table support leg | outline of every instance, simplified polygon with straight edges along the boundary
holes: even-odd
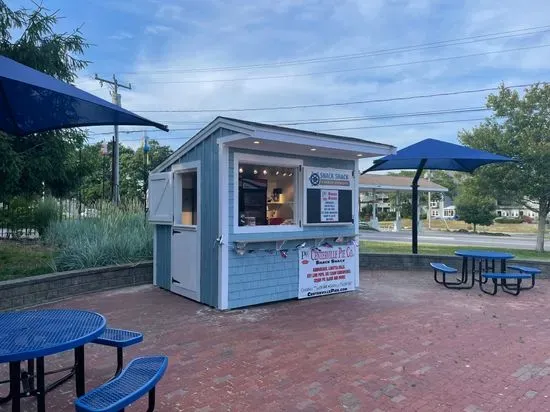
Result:
[[[505,259],[501,259],[501,273],[506,273],[506,261]]]
[[[75,353],[75,357],[76,393],[77,397],[83,396],[85,392],[85,367],[84,360],[85,362],[84,351],[84,345],[79,347],[75,348],[74,353]]]
[[[20,412],[20,400],[21,396],[20,389],[20,382],[21,372],[20,361],[10,362],[9,365],[10,387],[10,395],[12,403],[12,412]]]
[[[36,361],[37,377],[36,375],[37,383],[36,397],[37,401],[37,412],[46,412],[45,402],[45,398],[46,392],[45,383],[44,357],[39,357]]]
[[[27,362],[27,369],[29,376],[29,380],[28,382],[31,392],[34,391],[35,387],[35,364],[34,359],[29,359]]]

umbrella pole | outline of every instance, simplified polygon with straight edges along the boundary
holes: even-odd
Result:
[[[422,159],[414,177],[412,183],[412,254],[418,254],[418,182],[427,161],[427,159]]]

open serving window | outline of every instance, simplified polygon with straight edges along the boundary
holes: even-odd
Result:
[[[301,225],[300,190],[299,191],[301,161],[293,159],[273,158],[275,157],[238,155],[235,159],[235,167],[238,172],[236,177],[235,216],[235,232],[279,231],[299,230]]]
[[[354,223],[353,206],[354,175],[352,170],[347,170],[323,168],[304,167],[304,225],[345,225]]]

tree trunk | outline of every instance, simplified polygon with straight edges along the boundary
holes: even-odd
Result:
[[[475,222],[473,225],[473,233],[474,233],[478,232],[476,230],[476,226],[477,226]]]
[[[546,223],[546,219],[548,215],[549,209],[548,201],[544,200],[541,200],[539,206],[539,214],[536,248],[535,250],[538,252],[544,252],[544,242]]]

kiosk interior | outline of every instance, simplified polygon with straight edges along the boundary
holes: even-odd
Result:
[[[392,146],[357,139],[311,132],[222,117],[218,117],[155,169],[149,178],[149,220],[155,225],[154,240],[154,283],[160,287],[220,309],[228,309],[293,298],[302,298],[353,290],[359,282],[357,233],[358,229],[358,159],[394,153]]]

